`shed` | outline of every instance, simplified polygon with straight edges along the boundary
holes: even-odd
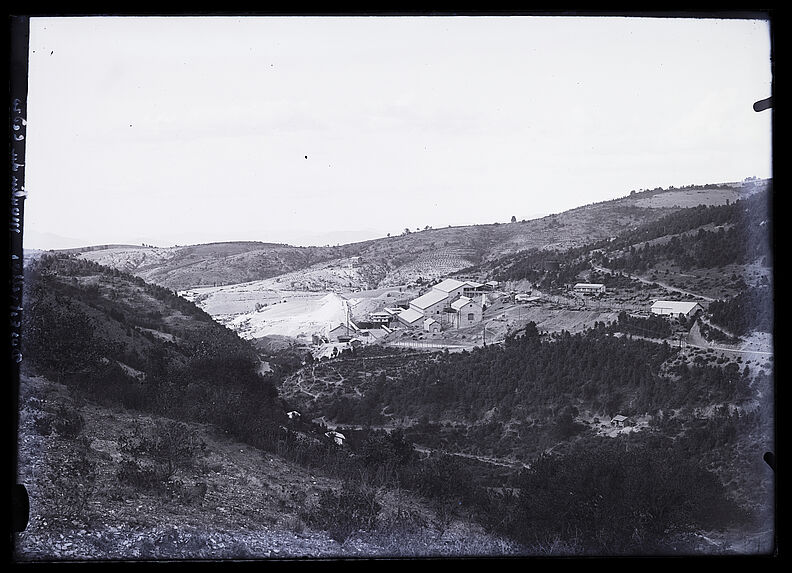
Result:
[[[338,432],[334,431],[329,431],[325,433],[326,437],[330,438],[338,445],[343,445],[345,439],[346,439],[344,435]]]
[[[424,319],[423,327],[426,332],[432,333],[436,333],[440,331],[441,327],[439,322],[431,318]]]
[[[345,341],[355,334],[354,329],[350,328],[343,324],[339,324],[339,325],[332,329],[328,333],[328,337],[335,340],[342,341],[341,339],[345,339]]]
[[[611,426],[618,427],[623,427],[626,425],[630,425],[631,421],[628,417],[623,415],[617,414],[611,420]]]

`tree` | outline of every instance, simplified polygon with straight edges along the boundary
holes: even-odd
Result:
[[[736,506],[726,498],[724,487],[715,476],[676,451],[666,442],[630,444],[629,450],[621,440],[605,439],[582,444],[563,456],[542,455],[521,478],[520,489],[523,493],[510,517],[509,532],[528,544],[541,544],[557,540],[582,543],[585,552],[595,554],[643,554],[668,549],[673,535],[691,531],[698,527],[718,527],[735,514]]]
[[[514,223],[516,222],[516,216],[512,216],[511,218],[511,222]]]

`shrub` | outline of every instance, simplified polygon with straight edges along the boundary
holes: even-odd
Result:
[[[140,462],[129,460],[120,461],[119,467],[116,472],[116,477],[121,484],[130,486],[136,489],[149,492],[159,492],[163,490],[165,486],[165,481],[162,474],[158,472],[152,467],[144,467]]]
[[[633,444],[629,451],[617,441],[595,440],[562,456],[541,456],[520,479],[520,495],[511,505],[507,515],[505,531],[523,543],[534,546],[543,546],[557,541],[578,546],[584,553],[620,555],[655,553],[670,550],[672,536],[689,532],[701,527],[721,527],[740,512],[726,497],[723,486],[716,477],[666,444]]]
[[[191,467],[198,453],[205,451],[206,445],[198,438],[194,434],[186,424],[173,421],[157,421],[153,428],[145,430],[139,425],[132,434],[122,436],[119,440],[119,447],[120,451],[137,457],[142,456],[149,458],[154,466],[153,472],[164,482],[168,481],[175,473],[179,467]]]
[[[82,431],[84,427],[84,419],[78,411],[65,405],[59,405],[55,413],[55,417],[52,421],[52,428],[60,435],[66,438],[76,438]]]
[[[370,489],[361,487],[350,482],[346,482],[339,493],[327,489],[321,493],[318,504],[305,513],[304,518],[311,526],[327,531],[332,538],[340,543],[344,542],[357,531],[374,529],[380,509],[380,505],[375,498],[375,492]]]
[[[73,455],[65,456],[59,462],[57,466],[49,469],[45,476],[45,489],[51,490],[45,497],[51,501],[52,514],[48,517],[52,519],[75,519],[84,517],[84,511],[89,500],[96,490],[96,467],[94,462],[89,458],[86,444],[80,444]]]

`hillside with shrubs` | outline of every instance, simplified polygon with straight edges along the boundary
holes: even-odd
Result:
[[[452,230],[424,229],[378,243],[378,256],[390,257],[391,271],[419,259],[432,262],[423,239],[433,234],[445,265],[475,264],[467,269],[501,281],[526,281],[551,294],[582,278],[601,279],[612,288],[630,288],[660,278],[693,289],[700,269],[734,276],[697,319],[672,319],[621,312],[579,331],[543,332],[532,321],[509,333],[502,343],[456,352],[413,352],[371,345],[317,360],[298,348],[263,351],[213,319],[168,286],[156,285],[127,270],[100,264],[77,253],[47,253],[27,262],[24,286],[23,357],[19,407],[18,474],[31,496],[32,521],[14,540],[19,560],[335,558],[339,557],[691,555],[762,554],[773,551],[775,477],[771,454],[775,449],[774,363],[772,357],[681,345],[680,332],[727,345],[753,333],[773,334],[772,233],[768,194],[761,192],[722,205],[670,207],[661,189],[631,195],[630,203],[602,204],[541,220],[543,242],[567,232],[572,221],[594,223],[591,213],[620,212],[618,221],[584,242],[585,224],[556,250],[517,242],[521,223],[483,226],[460,243]],[[508,245],[495,256],[487,249],[500,239]],[[628,420],[625,427],[610,421],[619,414]],[[223,262],[222,247],[211,264]],[[657,202],[649,219],[641,214]]]

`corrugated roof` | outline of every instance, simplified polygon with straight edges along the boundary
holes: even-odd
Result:
[[[587,288],[601,288],[605,286],[604,284],[596,283],[577,283],[574,288],[580,288],[578,287]]]
[[[398,314],[399,319],[411,324],[423,318],[423,314],[413,309],[407,309]]]
[[[452,303],[451,306],[454,310],[458,310],[462,308],[472,301],[473,300],[467,297],[460,297]]]
[[[432,290],[411,301],[410,304],[422,309],[425,309],[447,298],[447,293],[437,290]]]
[[[439,291],[446,292],[446,293],[463,286],[467,283],[454,279],[446,279],[431,288]]]
[[[695,306],[700,304],[698,302],[682,301],[657,301],[651,306],[652,311],[659,310],[667,311],[673,313],[689,313]]]

